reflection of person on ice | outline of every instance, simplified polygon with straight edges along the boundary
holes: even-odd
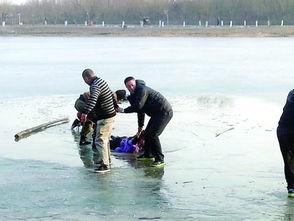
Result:
[[[283,157],[284,165],[284,172],[287,183],[288,195],[290,197],[294,197],[294,90],[293,90],[289,92],[286,103],[283,109],[283,112],[280,118],[279,124],[277,130],[277,134],[281,152]]]
[[[125,85],[129,91],[130,95],[128,99],[131,105],[125,109],[117,108],[117,112],[126,113],[130,113],[137,112],[138,116],[138,131],[137,135],[139,135],[143,129],[144,123],[145,114],[151,117],[146,128],[144,132],[145,145],[144,146],[145,151],[144,154],[138,157],[138,160],[155,157],[155,160],[152,164],[152,166],[159,166],[164,165],[164,155],[163,155],[159,137],[171,119],[173,115],[172,107],[163,95],[156,91],[146,86],[144,81],[140,80],[136,80],[132,77],[129,77],[124,80]]]

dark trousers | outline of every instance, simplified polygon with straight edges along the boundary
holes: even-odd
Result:
[[[294,130],[289,130],[285,128],[278,127],[277,130],[277,135],[280,147],[281,152],[283,157],[284,165],[284,170],[285,178],[287,182],[287,188],[290,189],[294,189]]]
[[[145,149],[145,155],[152,155],[154,156],[156,161],[162,161],[164,160],[164,156],[162,152],[161,144],[159,138],[159,137],[171,119],[173,115],[173,114],[172,110],[164,112],[151,117],[146,128],[144,133],[145,143],[144,147]]]

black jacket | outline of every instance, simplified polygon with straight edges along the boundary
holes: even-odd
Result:
[[[279,127],[281,127],[289,129],[294,130],[294,90],[290,91],[287,97],[287,100],[285,105],[283,109],[283,112],[280,118],[279,125]]]
[[[145,85],[145,82],[141,80],[136,80],[136,88],[133,94],[131,94],[128,98],[129,101],[131,105],[125,109],[124,110],[125,113],[130,113],[137,112],[138,114],[138,124],[141,128],[144,124],[144,119],[145,113],[149,116],[151,117],[159,114],[163,114],[163,113],[172,111],[172,107],[171,106],[164,96],[162,95],[158,92]]]

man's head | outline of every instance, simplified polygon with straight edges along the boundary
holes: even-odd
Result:
[[[136,82],[134,77],[127,77],[124,81],[126,87],[131,94],[134,93],[134,92],[136,88]]]
[[[114,93],[116,94],[117,102],[119,103],[125,100],[126,100],[126,91],[124,90],[118,90]]]
[[[92,81],[96,76],[93,70],[89,69],[85,69],[82,73],[82,77],[86,84],[90,85]]]

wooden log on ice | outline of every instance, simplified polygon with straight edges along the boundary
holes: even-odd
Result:
[[[230,128],[225,130],[219,133],[216,133],[215,137],[216,136],[217,137],[224,133],[234,129],[234,127],[232,127]]]
[[[15,141],[17,141],[21,139],[29,136],[33,134],[34,133],[47,129],[47,128],[62,124],[67,123],[69,122],[69,118],[64,118],[60,119],[52,121],[27,129],[16,134],[15,135]]]

